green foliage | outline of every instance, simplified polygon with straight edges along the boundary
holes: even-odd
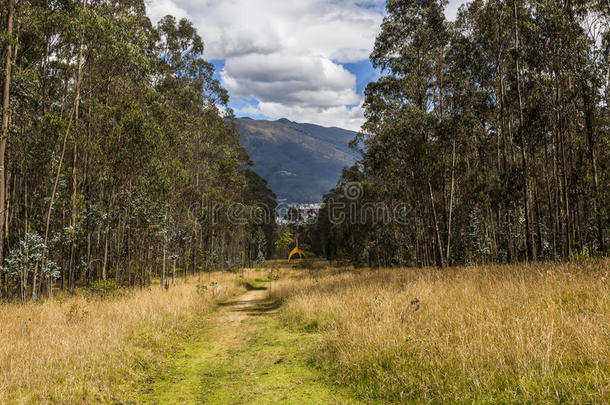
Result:
[[[216,269],[218,265],[219,261],[219,256],[216,251],[212,251],[214,252],[206,252],[204,257],[205,257],[203,269],[206,272],[210,272]]]
[[[244,265],[244,264],[241,258],[237,257],[235,258],[231,258],[226,261],[226,270],[233,273],[236,273],[243,269]]]
[[[275,245],[277,249],[281,249],[284,250],[289,248],[294,242],[294,236],[291,232],[287,231],[285,231],[285,232],[281,234],[277,240],[275,241]]]
[[[264,253],[261,251],[260,250],[256,259],[257,264],[261,266],[264,266],[266,263],[265,256],[264,258]]]
[[[252,238],[252,242],[253,246],[249,249],[249,255],[248,260],[254,260],[260,265],[265,265],[265,257],[270,257],[273,253],[275,246],[272,242],[276,231],[276,210],[277,204],[275,200],[276,196],[268,186],[267,181],[249,168],[244,173],[247,183],[243,196],[245,202],[251,207],[250,214]]]
[[[101,296],[102,298],[117,297],[123,295],[123,291],[119,285],[118,286],[114,279],[109,279],[107,280],[97,280],[92,284],[91,289],[95,294]]]
[[[11,123],[7,140],[6,165],[12,177],[6,194],[10,197],[7,250],[17,250],[24,230],[43,236],[47,266],[32,295],[49,294],[59,270],[64,289],[114,276],[117,285],[146,285],[174,264],[188,272],[201,268],[206,271],[217,270],[222,263],[231,269],[249,247],[252,232],[261,225],[268,241],[274,236],[275,217],[261,223],[248,215],[237,224],[229,220],[230,208],[240,203],[248,213],[253,206],[264,205],[275,209],[275,197],[262,178],[249,169],[250,163],[246,151],[239,145],[239,133],[229,120],[228,93],[214,77],[214,66],[204,58],[204,43],[191,22],[166,15],[154,27],[147,15],[143,0],[120,2],[85,2],[70,0],[66,2],[16,2],[14,27],[19,27],[19,35],[10,37],[20,52],[13,64],[10,92]],[[23,293],[12,275],[0,290],[10,296]],[[31,286],[35,278],[31,272],[19,283]],[[19,265],[15,255],[7,271],[14,273]],[[0,36],[8,40],[4,13]],[[66,265],[61,271],[52,261]]]
[[[609,86],[608,43],[600,39],[609,38],[610,12],[596,1],[563,4],[533,0],[506,2],[495,0],[475,1],[462,6],[455,22],[445,21],[446,0],[390,0],[371,58],[372,64],[383,72],[380,78],[365,89],[365,123],[351,145],[363,155],[359,164],[344,171],[335,189],[326,195],[318,221],[305,231],[316,254],[358,266],[440,266],[473,263],[569,259],[574,255],[603,255],[609,246],[610,200]],[[345,191],[357,185],[360,191],[354,195]],[[364,215],[380,208],[386,211]]]
[[[200,280],[196,288],[198,294],[201,295],[211,294],[213,298],[215,298],[219,296],[221,292],[221,288],[217,281],[211,281],[207,283]]]
[[[28,285],[28,280],[36,275],[40,274],[43,278],[49,282],[56,280],[60,275],[61,268],[54,262],[47,259],[48,249],[42,237],[35,233],[28,233],[11,252],[10,256],[5,259],[5,265],[0,268],[0,272],[7,275],[9,283],[19,286],[20,290],[21,299],[25,301]],[[32,295],[36,298],[35,290]]]
[[[260,226],[255,233],[253,238],[253,242],[258,252],[256,260],[258,264],[262,266],[265,265],[265,258],[264,253],[266,245],[267,244],[265,234]]]

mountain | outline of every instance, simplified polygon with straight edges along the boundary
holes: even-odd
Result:
[[[241,141],[255,165],[253,169],[268,181],[270,187],[278,197],[278,202],[295,203],[311,203],[320,202],[324,194],[335,187],[343,168],[354,164],[358,156],[347,146],[357,133],[335,127],[329,128],[311,124],[302,124],[283,119],[276,121],[255,120],[248,118],[239,118],[234,121],[241,135]]]

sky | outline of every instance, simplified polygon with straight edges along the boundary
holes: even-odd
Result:
[[[283,117],[293,121],[358,130],[364,121],[363,108],[364,90],[369,82],[380,77],[368,60],[384,14],[385,0],[146,0],[148,15],[154,23],[167,14],[191,20],[205,42],[204,57],[215,65],[217,78],[230,93],[230,106],[238,117],[275,120]],[[453,20],[458,8],[465,0],[450,0],[446,12],[448,19]]]

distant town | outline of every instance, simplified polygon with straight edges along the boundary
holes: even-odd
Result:
[[[280,204],[277,209],[276,221],[278,225],[299,225],[314,222],[322,206],[322,203],[310,203],[308,204]]]

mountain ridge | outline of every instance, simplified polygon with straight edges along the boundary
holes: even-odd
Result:
[[[293,122],[285,118],[273,121],[267,120],[257,120],[247,117],[232,119],[241,135],[241,143],[246,149],[254,165],[253,169],[269,182],[269,186],[277,196],[279,203],[320,203],[324,194],[334,187],[344,167],[352,166],[357,160],[357,154],[349,148],[349,143],[355,136],[356,132],[336,127],[326,127],[314,124]]]

